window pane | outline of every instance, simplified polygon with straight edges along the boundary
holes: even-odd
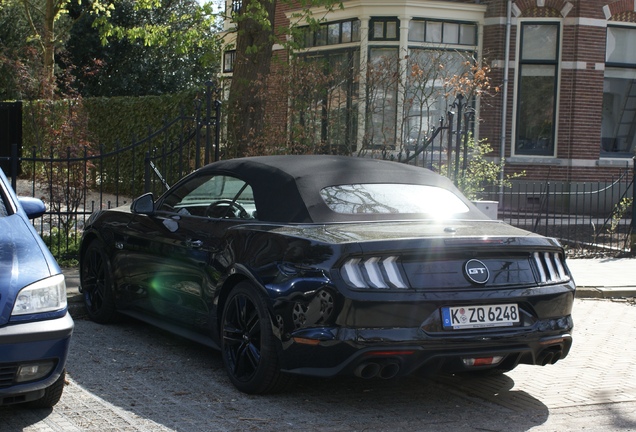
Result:
[[[545,60],[556,61],[557,57],[558,35],[558,24],[524,24],[522,35],[522,60]]]
[[[391,21],[386,23],[386,38],[389,39],[396,39],[397,37],[397,23],[393,21]]]
[[[476,45],[476,26],[474,25],[462,24],[460,27],[460,44],[469,45]]]
[[[348,43],[352,41],[352,23],[350,22],[343,22],[342,25],[342,37],[341,39],[342,43]]]
[[[517,115],[516,148],[516,154],[554,156],[554,120],[556,67],[551,65],[523,65],[521,72],[518,111]]]
[[[352,22],[352,41],[357,42],[361,41],[360,40],[360,22],[361,21],[357,20]]]
[[[322,25],[317,31],[316,29],[315,38],[315,46],[325,46],[327,43],[327,30],[326,26]]]
[[[368,100],[367,105],[368,114],[367,127],[367,145],[372,148],[394,147],[396,142],[396,135],[398,60],[398,48],[372,48],[370,52],[370,66],[367,79]]]
[[[314,45],[314,32],[311,28],[307,28],[305,32],[305,37],[304,39],[305,43],[304,47],[313,47]]]
[[[601,133],[601,144],[603,152],[612,153],[613,157],[621,156],[632,157],[634,149],[636,149],[636,70],[629,70],[629,73],[612,73],[608,70],[604,81],[604,85]],[[608,77],[608,75],[628,75],[625,77]]]
[[[321,197],[333,212],[344,214],[425,214],[442,216],[468,212],[468,208],[458,197],[448,190],[436,187],[423,185],[403,184],[352,184],[329,187],[321,190]]]
[[[375,22],[373,25],[373,38],[378,39],[384,38],[384,22]]]
[[[459,24],[451,23],[444,23],[443,30],[444,31],[443,36],[443,42],[449,44],[459,44]]]
[[[234,51],[229,51],[225,53],[224,58],[224,72],[231,72],[233,71],[234,61],[235,63],[236,52]]]
[[[608,27],[607,31],[606,54],[606,60],[607,62],[636,65],[636,49],[634,49],[633,45],[636,38],[636,29],[632,28],[626,28]]]
[[[351,154],[357,133],[358,93],[354,77],[358,78],[360,61],[359,50],[334,52],[324,51],[313,56],[299,59],[296,64],[301,76],[313,75],[320,82],[319,86],[300,83],[293,87],[290,102],[294,109],[290,112],[291,136],[293,140],[299,139],[306,148],[319,149],[323,151]]]
[[[425,22],[421,21],[417,21],[411,20],[409,24],[409,41],[423,42],[425,39]]]
[[[444,82],[454,75],[461,75],[468,68],[467,63],[472,53],[453,50],[417,49],[410,49],[407,66],[406,97],[404,101],[404,109],[408,114],[405,120],[403,138],[405,144],[410,147],[421,146],[428,136],[430,130],[437,126],[441,117],[445,116],[449,109],[449,99],[444,87]],[[435,154],[439,160],[440,154],[438,147]]]
[[[442,23],[438,22],[434,22],[428,21],[426,24],[426,42],[433,42],[442,43]]]
[[[251,218],[255,213],[255,205],[251,187],[239,179],[227,176],[216,176],[204,175],[193,179],[170,192],[161,204],[158,210],[172,213],[175,212],[182,215],[235,218],[239,216],[237,212],[232,210],[235,208],[228,205],[227,200],[234,201],[243,207],[249,213],[243,218]],[[222,200],[226,200],[215,207],[211,205]]]
[[[334,24],[329,24],[328,29],[328,44],[331,45],[338,44],[340,41],[340,26],[339,22]]]

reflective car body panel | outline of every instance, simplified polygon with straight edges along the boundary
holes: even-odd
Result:
[[[189,175],[149,206],[147,196],[131,207],[144,211],[121,208],[92,215],[84,234],[83,247],[97,240],[102,243],[113,271],[113,288],[117,309],[215,347],[222,345],[221,319],[226,301],[237,285],[244,281],[265,296],[280,365],[284,372],[321,376],[346,375],[390,377],[427,369],[468,370],[511,369],[519,363],[548,364],[566,356],[570,348],[575,285],[566,266],[564,251],[558,242],[485,217],[446,180],[426,170],[395,163],[344,157],[309,156],[305,157],[263,157],[217,162]],[[392,196],[387,198],[389,204],[365,203],[371,192],[385,197],[384,185],[424,185],[454,194],[453,213],[412,213],[410,203],[403,208]],[[242,180],[247,186],[233,188],[234,202],[222,196],[219,176]],[[218,195],[219,200],[203,204],[201,189]],[[419,208],[444,207],[444,203],[423,203]]]
[[[62,387],[58,386],[59,394],[52,395],[47,392],[63,375],[74,324],[67,310],[64,276],[47,248],[29,221],[29,217],[38,217],[45,211],[42,201],[31,198],[17,198],[3,173],[0,170],[0,405],[37,401],[45,395],[46,399],[37,406],[48,406],[55,403],[61,394]],[[32,302],[24,299],[39,295],[58,296],[45,306],[37,299]]]

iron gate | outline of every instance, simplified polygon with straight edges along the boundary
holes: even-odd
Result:
[[[122,147],[118,141],[112,151],[106,151],[103,143],[92,153],[87,147],[64,150],[35,148],[25,149],[12,142],[10,155],[0,155],[0,163],[8,164],[9,168],[7,174],[15,191],[20,195],[41,198],[47,205],[47,212],[34,223],[56,257],[63,262],[66,257],[72,258],[75,253],[74,246],[79,240],[82,229],[88,216],[95,211],[130,204],[133,198],[145,192],[161,193],[180,178],[203,165],[219,158],[220,102],[215,98],[217,91],[215,86],[210,83],[206,87],[204,100],[195,100],[192,110],[182,109],[180,115],[140,139],[134,139],[131,144]]]

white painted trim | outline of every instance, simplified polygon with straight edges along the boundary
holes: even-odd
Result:
[[[597,166],[602,167],[631,167],[634,165],[634,161],[632,157],[624,158],[617,158],[605,157],[601,156],[597,162]]]
[[[525,155],[520,155],[514,156],[514,155],[506,159],[506,162],[512,165],[522,164],[537,165],[563,165],[563,160],[552,156]]]
[[[633,167],[633,158],[611,158],[601,157],[598,159],[578,159],[541,157],[531,156],[514,156],[506,159],[505,163],[510,166],[522,165],[551,166],[562,166],[574,168],[614,167]],[[486,157],[485,160],[500,163],[500,157]]]
[[[581,17],[572,17],[566,18],[545,18],[548,19],[562,19],[563,25],[566,26],[584,26],[606,28],[608,23],[607,20]],[[506,25],[506,18],[502,16],[503,17],[492,17],[484,19],[484,26],[502,26]],[[519,20],[530,19],[539,19],[541,18],[511,17],[511,26],[517,26]],[[627,25],[631,23],[623,23]]]
[[[484,21],[484,26],[505,26],[506,24],[506,18],[507,17],[504,16],[500,17],[494,17],[486,18]],[[514,25],[516,25],[515,20],[511,19],[511,23],[515,23]]]
[[[453,3],[438,1],[429,1],[407,0],[397,4],[383,0],[350,0],[343,3],[344,9],[337,8],[327,13],[323,7],[312,8],[311,11],[314,17],[329,16],[329,21],[334,21],[350,19],[355,17],[359,18],[377,16],[396,16],[408,18],[418,17],[458,21],[473,21],[482,24],[487,6],[479,4]],[[294,11],[286,12],[287,19],[291,17]]]
[[[560,12],[563,17],[568,17],[566,16],[570,13],[574,6],[573,5],[571,2],[567,2],[561,10]]]
[[[607,21],[602,19],[597,19],[581,17],[575,17],[571,18],[564,18],[564,25],[571,26],[581,26],[598,27],[603,28],[607,27]]]
[[[514,15],[514,17],[517,17],[521,15],[521,11],[519,8],[516,4],[517,3],[513,3],[512,6],[512,15]]]
[[[565,61],[561,62],[561,69],[570,70],[583,70],[587,69],[587,63],[583,61],[572,62],[570,61]]]

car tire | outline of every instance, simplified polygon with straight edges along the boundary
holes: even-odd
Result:
[[[258,394],[275,393],[285,390],[293,380],[293,376],[280,372],[280,363],[275,344],[275,338],[272,324],[264,295],[248,282],[240,282],[230,293],[223,307],[221,326],[221,348],[224,365],[231,381],[238,390],[250,394]]]
[[[64,389],[65,383],[65,370],[63,370],[61,374],[57,380],[50,386],[45,389],[43,397],[39,399],[29,402],[29,406],[33,408],[51,408],[57,404],[61,398]]]
[[[98,323],[105,324],[112,322],[115,318],[116,314],[116,309],[113,288],[112,275],[108,259],[104,251],[103,243],[100,240],[96,239],[89,244],[84,254],[81,272],[81,282],[82,290],[86,312],[90,319]]]

